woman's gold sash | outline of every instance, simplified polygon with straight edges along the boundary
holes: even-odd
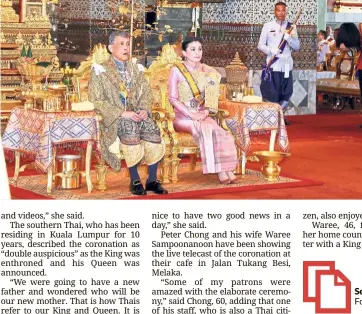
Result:
[[[204,103],[204,99],[201,99],[201,93],[194,79],[191,74],[183,63],[180,63],[175,66],[180,70],[180,71],[185,78],[190,87],[193,94],[194,98],[198,100],[201,105],[205,104]]]

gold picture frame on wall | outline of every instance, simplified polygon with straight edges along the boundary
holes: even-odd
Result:
[[[26,20],[35,21],[40,19],[44,19],[47,16],[46,11],[46,0],[32,0],[30,1],[26,0],[21,0],[21,11],[22,21]]]
[[[42,4],[40,3],[28,3],[26,7],[26,16],[42,16]]]

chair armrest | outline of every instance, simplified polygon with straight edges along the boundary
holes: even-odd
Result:
[[[226,119],[229,118],[229,112],[226,110],[222,109],[218,109],[217,115],[217,119],[218,123],[223,129],[227,131],[231,134],[233,134],[230,128],[228,127],[226,123]]]
[[[101,123],[103,119],[102,115],[101,115],[98,113],[96,113],[96,117],[99,123]]]
[[[165,120],[166,118],[166,111],[164,109],[160,108],[152,108],[152,119],[155,121],[159,121],[161,122]]]
[[[225,119],[229,117],[229,112],[226,110],[222,109],[218,109],[218,113],[217,113],[219,116],[219,118]]]
[[[173,122],[175,118],[175,113],[163,108],[157,107],[156,107],[152,109],[152,116],[153,118],[160,128],[163,135],[164,134],[165,135],[164,139],[167,138],[167,139],[172,146],[172,154],[174,154],[177,158],[177,153],[179,149],[178,146],[178,138],[177,133],[174,129],[173,124]]]

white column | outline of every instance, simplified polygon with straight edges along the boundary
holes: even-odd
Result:
[[[25,22],[26,16],[26,0],[20,0],[20,22]]]
[[[45,17],[46,17],[47,13],[46,12],[46,4],[47,6],[46,0],[42,0],[42,16]]]

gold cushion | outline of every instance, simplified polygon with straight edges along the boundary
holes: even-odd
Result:
[[[179,133],[177,132],[178,137],[179,141],[179,145],[182,147],[197,147],[197,145],[195,141],[194,140],[192,135],[188,133]]]

